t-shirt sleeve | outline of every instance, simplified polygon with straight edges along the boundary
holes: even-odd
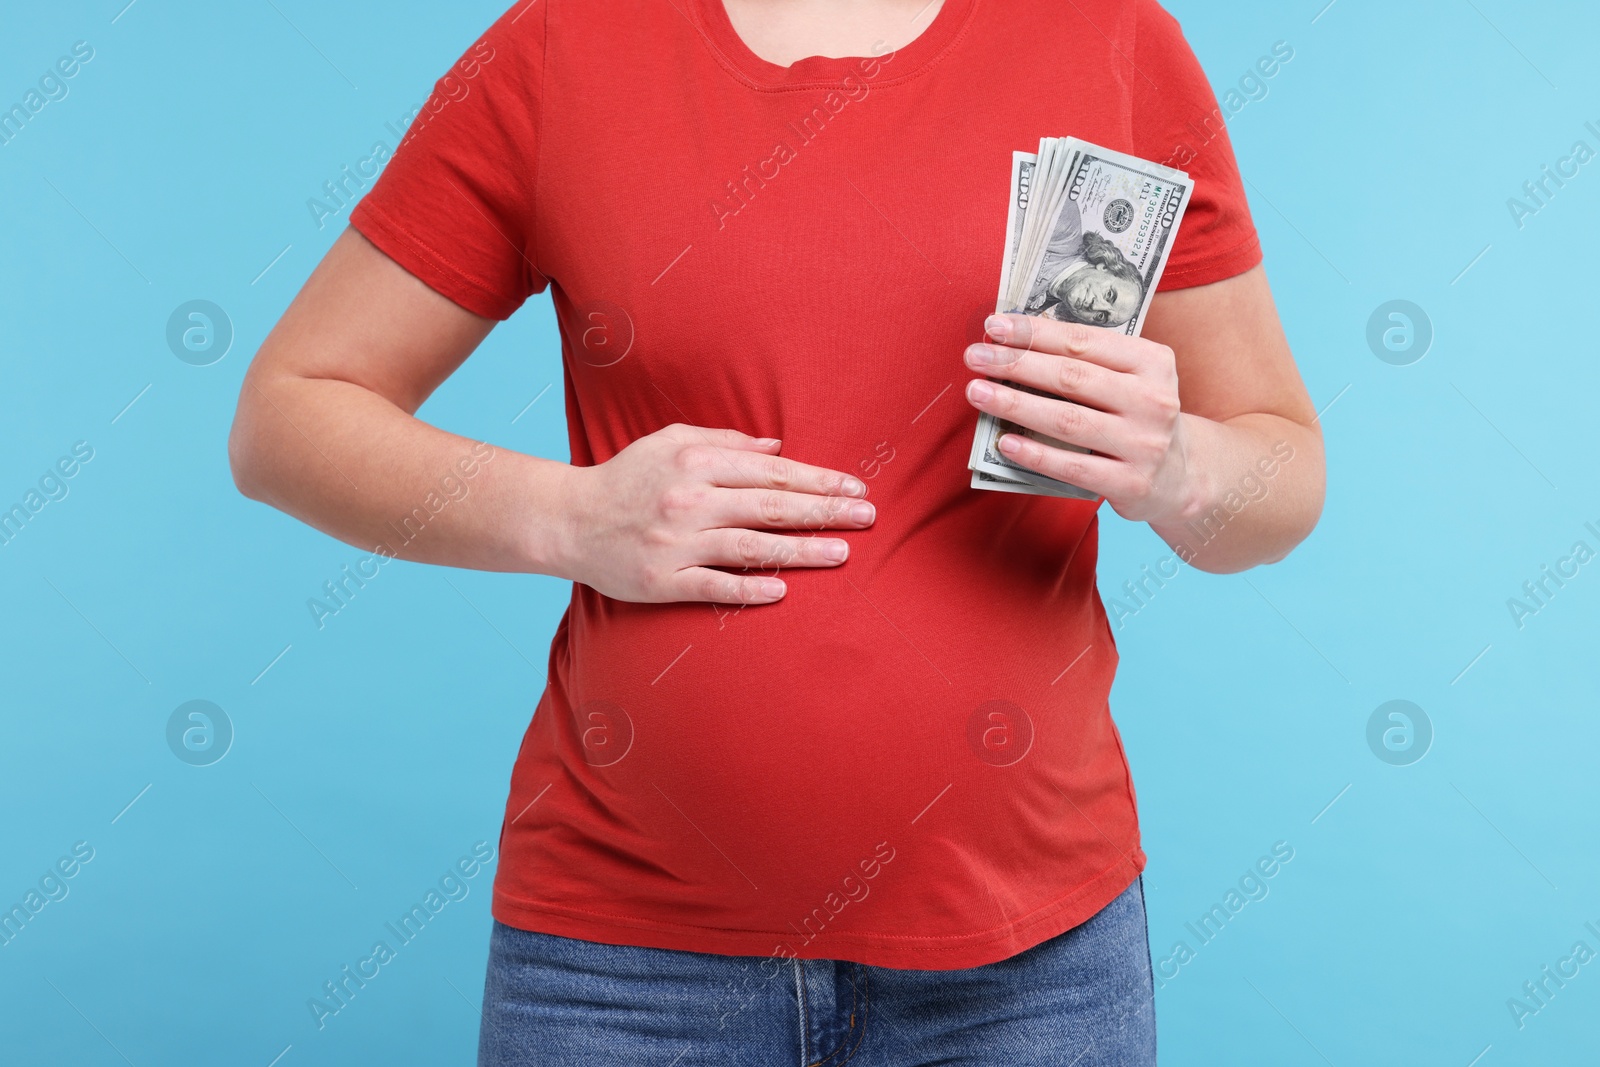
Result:
[[[1138,0],[1133,67],[1133,136],[1136,155],[1188,172],[1195,185],[1159,288],[1165,290],[1204,285],[1241,274],[1261,262],[1262,254],[1224,119],[1211,86],[1176,20],[1154,0]]]
[[[377,181],[352,212],[350,224],[408,272],[468,311],[493,319],[505,319],[549,282],[538,267],[535,198],[546,2],[532,6],[524,0],[506,14],[442,76]]]

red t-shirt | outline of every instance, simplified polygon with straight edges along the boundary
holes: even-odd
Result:
[[[549,679],[513,770],[492,911],[508,925],[593,941],[743,955],[842,959],[895,968],[951,969],[1002,960],[1084,921],[1126,888],[1143,867],[1133,786],[1107,701],[1118,656],[1096,588],[1097,503],[972,490],[966,463],[977,414],[963,399],[963,352],[996,299],[1013,151],[1060,134],[1186,167],[1197,182],[1162,288],[1214,283],[1255,266],[1260,250],[1213,95],[1176,22],[1152,0],[948,0],[914,43],[871,59],[809,58],[782,69],[743,45],[718,0],[534,0],[511,9],[445,78],[351,223],[408,271],[471,312],[502,319],[548,285],[560,325],[572,463],[597,464],[674,421],[783,439],[785,456],[863,476],[879,514],[839,569],[786,571],[790,593],[777,605],[748,608],[622,603],[577,584],[550,651]]]

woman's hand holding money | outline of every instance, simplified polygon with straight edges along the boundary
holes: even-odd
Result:
[[[998,440],[1006,459],[1035,472],[1098,493],[1124,518],[1160,525],[1190,519],[1205,500],[1187,461],[1184,413],[1180,410],[1178,380],[1173,352],[1168,346],[1113,330],[1019,314],[990,316],[984,327],[992,342],[969,345],[964,358],[970,370],[1051,393],[1045,397],[982,379],[968,382],[967,399],[979,410],[1062,441],[1091,450],[1093,454],[1050,446],[1025,436],[1007,433]]]

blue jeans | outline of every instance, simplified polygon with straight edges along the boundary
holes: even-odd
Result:
[[[1156,1062],[1152,971],[1141,878],[1088,921],[1009,959],[975,968],[939,971],[889,969],[833,960],[786,960],[607,945],[494,925],[480,1031],[479,1067],[587,1067],[646,1064],[662,1067],[794,1066],[913,1067],[924,1064],[1023,1067],[1148,1067]]]

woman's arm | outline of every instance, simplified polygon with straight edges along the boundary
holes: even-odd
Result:
[[[1187,465],[1196,471],[1195,504],[1174,522],[1151,525],[1173,549],[1192,551],[1185,561],[1213,573],[1230,573],[1281,560],[1313,530],[1321,514],[1325,488],[1325,456],[1317,412],[1300,377],[1281,324],[1263,267],[1257,267],[1240,276],[1210,285],[1159,293],[1154,299],[1142,334],[1174,351],[1188,450]]]
[[[999,443],[1010,459],[1033,470],[1102,494],[1121,516],[1148,524],[1189,563],[1203,570],[1225,574],[1281,559],[1312,530],[1321,512],[1325,482],[1324,456],[1318,419],[1289,351],[1262,267],[1235,278],[1155,296],[1141,339],[1113,331],[1019,315],[994,316],[988,334],[998,343],[969,346],[966,364],[975,371],[1044,389],[1062,398],[1042,397],[980,380],[968,384],[968,400],[984,411],[1092,450],[1094,456],[1046,446],[1019,435],[1006,435]]]
[[[860,479],[778,457],[779,443],[729,429],[670,426],[634,442],[602,465],[578,467],[486,446],[430,426],[412,413],[465,360],[495,324],[437,295],[352,229],[339,238],[263,345],[246,375],[228,448],[238,489],[348,543],[373,551],[387,543],[401,559],[479,569],[544,573],[581,582],[619,600],[771,604],[786,592],[778,568],[837,566],[849,551],[845,540],[823,536],[784,536],[766,530],[862,529],[875,519]]]
[[[570,468],[562,464],[498,449],[466,479],[457,462],[474,460],[475,442],[421,422],[412,415],[489,333],[495,322],[463,310],[406,272],[354,231],[347,231],[335,243],[259,350],[245,377],[228,448],[236,484],[245,495],[278,508],[341,540],[368,550],[388,543],[402,559],[490,570],[559,574],[570,566],[572,534],[562,521]],[[424,501],[444,495],[439,482],[453,478],[469,487],[465,496],[429,516]],[[406,544],[396,529],[423,507],[421,532]]]

